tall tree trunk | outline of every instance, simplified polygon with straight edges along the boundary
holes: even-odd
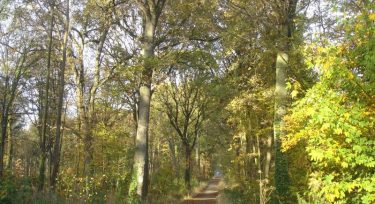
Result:
[[[13,81],[11,86],[9,99],[8,101],[6,97],[4,98],[1,121],[1,135],[0,156],[0,178],[3,176],[4,164],[5,142],[7,138],[8,134],[8,130],[10,135],[10,131],[7,127],[11,128],[11,122],[9,118],[13,105],[13,103],[15,99],[18,86],[21,76],[21,70],[26,56],[23,56],[22,62],[20,67],[17,67],[17,72],[14,80]],[[8,148],[9,154],[8,163],[11,158],[12,149],[11,136],[8,141],[9,141]],[[4,91],[7,92],[8,90]]]
[[[256,156],[258,159],[257,166],[259,175],[258,176],[258,180],[257,178],[259,185],[259,203],[262,204],[266,204],[264,194],[264,182],[262,173],[261,156],[260,146],[259,135],[256,135],[256,140],[257,152]]]
[[[269,175],[271,163],[272,155],[272,144],[273,136],[271,132],[268,136],[266,145],[266,158],[264,166],[264,178],[267,185],[269,182]]]
[[[94,137],[93,136],[92,127],[93,129],[96,123],[95,106],[96,95],[100,84],[100,78],[101,58],[104,46],[105,41],[109,30],[109,25],[105,25],[101,33],[99,40],[98,47],[96,51],[95,64],[94,77],[94,81],[92,86],[90,89],[87,109],[85,114],[86,116],[83,127],[84,145],[84,174],[88,176],[94,174],[94,169],[92,165],[93,156],[94,152],[93,145],[92,147]]]
[[[282,51],[277,54],[276,73],[276,78],[275,101],[274,129],[275,159],[275,185],[277,192],[280,196],[286,195],[288,191],[289,179],[287,165],[287,160],[285,155],[281,152],[281,148],[280,139],[284,134],[284,124],[283,117],[286,112],[286,101],[287,97],[286,88],[286,81],[285,83],[286,76],[286,72],[288,60],[288,55]]]
[[[184,177],[185,185],[189,192],[190,192],[191,188],[191,162],[192,164],[191,157],[191,150],[188,144],[187,146],[186,144],[185,149],[185,175]]]
[[[143,200],[145,200],[147,192],[148,182],[148,131],[149,119],[150,107],[151,93],[151,89],[150,85],[144,85],[140,87],[139,113],[138,126],[137,130],[136,141],[136,148],[134,160],[134,165],[133,169],[135,174],[136,174],[137,184],[136,194]]]
[[[253,157],[254,161],[254,165],[252,169],[253,170],[252,173],[251,177],[256,180],[258,179],[258,171],[259,171],[258,167],[260,160],[259,162],[259,157],[257,156],[258,152],[257,147],[257,140],[256,135],[253,131],[253,127],[251,122],[252,118],[250,114],[249,116],[250,122],[249,121],[249,126],[250,133],[249,138],[251,147],[248,147],[252,149],[252,154],[254,155]],[[259,124],[258,118],[255,114],[255,123],[258,124]]]
[[[1,119],[1,138],[0,143],[1,141],[0,148],[0,178],[3,177],[4,164],[5,142],[7,138],[8,125],[9,119],[9,115],[12,109],[13,103],[15,99],[18,86],[20,79],[22,75],[22,71],[26,57],[26,53],[23,53],[21,58],[17,61],[15,77],[12,81],[11,85],[9,84],[10,80],[9,76],[5,76],[5,88],[2,108]]]
[[[43,191],[45,181],[46,159],[47,154],[46,149],[46,140],[47,122],[48,118],[49,100],[50,83],[51,63],[52,47],[53,37],[54,17],[55,1],[53,0],[51,4],[50,19],[50,27],[48,35],[49,42],[48,43],[47,69],[46,78],[46,83],[44,96],[43,101],[43,109],[41,135],[41,140],[40,149],[41,151],[39,165],[38,189],[38,191]]]
[[[281,36],[280,40],[279,49],[277,53],[276,64],[276,75],[275,98],[274,111],[275,109],[274,118],[274,134],[275,156],[275,182],[276,192],[281,199],[287,195],[289,186],[288,163],[286,155],[281,152],[281,139],[285,134],[285,126],[283,118],[286,114],[287,100],[286,82],[289,57],[289,53],[291,46],[291,42],[292,33],[294,29],[293,21],[296,11],[296,7],[298,0],[286,0],[287,5],[286,9],[287,8],[281,16],[284,16],[281,27]]]
[[[9,112],[8,114],[8,109],[7,105],[5,105],[3,107],[3,111],[1,119],[1,136],[0,153],[0,178],[3,177],[4,165],[4,161],[5,145],[7,134],[8,118]],[[4,101],[4,104],[8,103],[5,101]]]
[[[8,130],[7,136],[8,134],[8,156],[7,165],[7,169],[12,170],[13,156],[13,139],[12,126],[12,122],[13,124],[12,118],[9,118],[8,124],[8,128],[7,132]]]
[[[61,148],[62,128],[63,104],[64,100],[65,78],[65,72],[67,57],[67,52],[68,40],[70,29],[70,0],[67,1],[66,20],[65,30],[62,48],[63,56],[62,61],[60,65],[59,82],[57,109],[56,129],[56,133],[54,147],[52,154],[52,164],[51,185],[52,189],[55,190],[58,173],[59,169],[60,159]]]
[[[92,164],[93,156],[93,145],[92,147],[93,139],[91,128],[92,130],[92,128],[89,117],[87,117],[88,113],[86,112],[85,114],[86,116],[84,120],[82,125],[82,129],[84,145],[84,157],[83,172],[85,176],[91,176],[94,170],[91,164]]]
[[[9,85],[9,76],[6,76],[5,79],[5,91],[4,91],[2,104],[1,111],[2,109],[1,116],[1,131],[0,150],[0,178],[4,177],[3,176],[4,165],[4,161],[5,143],[7,134],[6,133],[7,129],[8,111],[7,102],[8,104],[7,97],[8,93],[7,93]]]
[[[138,120],[137,127],[136,142],[136,146],[134,158],[134,165],[133,170],[134,175],[133,179],[136,179],[136,186],[136,196],[140,198],[144,204],[146,200],[148,188],[148,176],[149,172],[148,161],[148,137],[149,121],[150,109],[151,97],[152,69],[151,60],[154,56],[154,47],[153,43],[154,39],[154,32],[155,28],[153,23],[149,17],[144,17],[144,40],[143,44],[142,53],[144,60],[144,64],[142,76],[142,81],[139,90]],[[129,189],[131,192],[135,189]],[[129,193],[134,194],[134,192]]]
[[[7,100],[8,94],[9,83],[10,79],[8,73],[5,78],[5,85],[3,94],[3,98],[1,110],[1,120],[0,125],[1,131],[0,150],[0,178],[3,178],[4,162],[5,142],[6,141],[7,133],[7,129],[8,114],[9,116],[8,109],[8,102]]]
[[[148,157],[149,160],[148,164],[149,168],[149,174],[152,174],[154,169],[155,167],[156,169],[156,165],[157,159],[155,159],[156,155],[157,147],[154,147],[155,143],[155,141],[150,140],[150,135],[149,138],[148,147],[148,152],[151,153]]]
[[[76,77],[77,86],[76,89],[77,104],[78,116],[78,126],[79,138],[77,138],[77,143],[78,145],[82,138],[85,138],[85,134],[84,130],[86,130],[87,123],[86,122],[87,120],[85,107],[84,102],[84,78],[83,65],[83,61],[82,59],[81,68],[81,69]],[[77,154],[76,171],[77,175],[79,173],[80,157],[80,148],[77,148]]]
[[[77,126],[79,134],[79,140],[83,139],[83,141],[85,145],[85,140],[89,134],[85,133],[89,128],[87,113],[87,108],[85,104],[85,75],[84,58],[84,54],[85,44],[84,39],[81,39],[81,47],[77,44],[79,56],[79,63],[78,67],[75,67],[75,73],[76,93],[76,97],[77,99],[76,104],[78,112],[77,114],[78,122]],[[79,148],[77,148],[78,154],[76,168],[77,166],[76,173],[78,174],[79,170],[80,158],[80,153]],[[83,165],[83,175],[86,172],[85,165]],[[85,161],[82,163],[85,164]]]
[[[136,139],[136,147],[134,159],[134,165],[133,170],[136,176],[137,187],[136,190],[136,195],[141,198],[142,201],[146,199],[148,184],[148,130],[150,109],[151,89],[150,85],[142,85],[140,88],[139,113],[138,125]]]
[[[199,138],[199,134],[197,137],[196,152],[196,156],[195,160],[196,158],[197,171],[198,175],[202,175],[200,173],[200,165],[201,167],[200,162],[201,158],[200,157],[200,149]]]
[[[142,45],[143,67],[142,76],[139,91],[138,119],[137,128],[135,150],[133,172],[132,188],[129,189],[129,195],[133,196],[142,203],[146,203],[147,199],[149,170],[148,161],[148,140],[149,118],[150,114],[151,92],[152,77],[153,71],[152,59],[154,56],[154,51],[155,31],[162,11],[166,0],[151,1],[145,0],[136,0],[139,8],[143,14],[143,35],[141,41]]]
[[[247,129],[245,135],[246,143],[245,147],[245,151],[246,155],[249,155],[251,152],[251,146],[253,141],[252,130],[252,118],[250,113],[247,113],[248,117],[248,122]],[[251,179],[255,179],[255,177],[252,177],[254,172],[254,167],[252,164],[252,158],[250,157],[246,157],[244,163],[245,161],[245,176],[248,177],[250,176]]]

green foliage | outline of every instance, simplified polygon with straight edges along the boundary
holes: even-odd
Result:
[[[181,178],[174,178],[175,174],[174,170],[172,169],[162,168],[157,170],[152,176],[151,181],[151,185],[149,193],[150,193],[150,200],[153,200],[153,203],[157,204],[158,203],[162,204],[165,203],[170,203],[179,202],[177,201],[183,197],[181,196],[186,195],[187,191],[185,187],[184,180]]]
[[[373,69],[373,53],[375,41],[369,15],[365,13],[358,13],[349,23],[342,26],[355,26],[355,31],[347,31],[348,37],[339,46],[329,47],[325,49],[320,48],[319,66],[321,71],[320,80],[315,86],[308,90],[304,98],[296,102],[291,114],[287,118],[290,133],[283,145],[286,150],[300,141],[306,142],[306,151],[312,163],[312,170],[309,183],[310,191],[309,195],[315,200],[321,199],[329,203],[373,203],[375,199],[375,141],[374,137],[375,117],[374,99],[375,79]]]
[[[177,203],[187,192],[183,181],[184,143],[192,144],[196,135],[197,158],[192,165],[193,185],[198,185],[198,179],[206,179],[219,168],[226,177],[229,187],[223,192],[234,203],[258,203],[265,197],[258,191],[272,192],[274,184],[278,190],[274,199],[285,203],[315,204],[338,203],[375,203],[375,104],[375,69],[374,6],[372,1],[326,0],[324,4],[334,13],[311,20],[323,21],[339,14],[338,23],[324,22],[329,33],[334,29],[335,35],[317,34],[328,37],[321,42],[308,34],[316,27],[304,33],[309,20],[299,14],[288,20],[295,28],[290,39],[287,85],[290,100],[297,100],[286,119],[289,135],[281,142],[286,152],[280,152],[279,141],[272,142],[274,120],[275,98],[274,92],[276,47],[280,48],[285,36],[280,35],[284,17],[283,10],[289,6],[276,1],[216,0],[167,1],[157,19],[153,43],[141,36],[143,16],[136,1],[92,0],[71,1],[71,43],[68,48],[66,108],[64,119],[64,137],[62,141],[60,172],[56,192],[36,192],[36,186],[39,140],[42,104],[46,82],[45,71],[47,60],[46,34],[49,0],[21,1],[0,0],[1,40],[1,59],[0,98],[6,101],[11,82],[22,71],[20,86],[15,89],[15,105],[10,114],[13,120],[27,123],[31,128],[27,131],[12,131],[13,148],[5,147],[5,160],[13,156],[12,177],[7,173],[0,181],[0,203],[142,203],[137,194],[137,172],[132,171],[139,95],[138,88],[146,67],[152,67],[152,80],[153,97],[148,135],[150,178],[148,200],[153,203]],[[51,100],[49,104],[47,152],[54,146],[56,93],[60,84],[58,80],[61,54],[60,44],[65,4],[56,4],[55,23],[53,27],[51,93]],[[84,146],[92,146],[93,154],[89,165],[93,172],[88,173],[84,154],[91,151]],[[180,136],[171,125],[168,114],[174,117],[175,126],[188,125]],[[141,49],[150,43],[155,56],[143,58]],[[314,7],[304,4],[314,2],[300,0],[298,11]],[[82,104],[77,104],[77,111],[73,107],[80,93],[77,88],[82,88]],[[92,139],[83,134],[88,124]],[[139,1],[151,5],[156,2],[160,7],[162,1]],[[98,50],[101,40],[104,40],[103,51]],[[108,29],[106,40],[99,36]],[[24,62],[18,57],[27,51]],[[288,172],[279,170],[279,166],[288,168]],[[51,163],[49,152],[46,167]],[[320,80],[311,88],[314,80]],[[157,11],[151,6],[149,12]]]
[[[236,188],[232,188],[234,189],[226,189],[225,188],[224,193],[228,199],[232,201],[234,203],[243,204],[247,204],[249,199],[249,193],[248,193],[242,189]]]
[[[17,189],[13,179],[5,178],[0,181],[0,202],[3,203],[12,203],[12,202],[11,198],[15,196]]]
[[[141,199],[137,194],[137,172],[134,170],[132,173],[132,175],[129,187],[128,200],[129,204],[139,204],[141,203]]]
[[[298,194],[297,195],[297,200],[298,204],[327,204],[327,202],[323,200],[318,198],[306,200]]]
[[[225,197],[233,203],[240,204],[254,204],[259,202],[258,198],[258,194],[257,196],[259,190],[256,183],[250,182],[243,182],[238,185],[235,185],[231,187],[227,188],[224,189],[224,193]]]
[[[37,200],[34,192],[32,189],[32,182],[30,178],[26,177],[22,178],[18,178],[14,176],[8,175],[1,179],[0,184],[0,203],[9,204],[27,203],[31,203]]]
[[[283,200],[289,195],[290,191],[289,192],[290,181],[288,169],[288,162],[287,155],[280,150],[280,146],[279,144],[275,153],[275,186],[277,190],[277,195],[281,197],[277,199]]]
[[[311,168],[311,163],[308,156],[305,151],[306,145],[305,143],[301,142],[300,143],[293,147],[293,151],[289,151],[284,153],[290,158],[288,162],[288,168],[290,176],[289,175],[290,181],[290,189],[289,193],[292,194],[289,196],[301,195],[305,195],[305,193],[309,191],[308,184],[309,177],[309,173]]]
[[[3,20],[7,18],[8,17],[9,7],[8,9],[9,0],[0,0],[0,20]]]
[[[67,200],[79,200],[86,203],[104,203],[111,198],[112,200],[114,196],[116,200],[125,200],[125,196],[120,195],[127,195],[127,187],[129,184],[129,180],[130,176],[125,174],[121,175],[97,175],[90,177],[78,177],[71,173],[62,171],[58,180],[58,188],[60,194]]]

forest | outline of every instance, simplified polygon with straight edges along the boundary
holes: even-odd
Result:
[[[0,0],[0,204],[191,204],[196,203],[245,204],[375,204],[375,3],[371,0]],[[207,193],[216,188],[210,201]]]

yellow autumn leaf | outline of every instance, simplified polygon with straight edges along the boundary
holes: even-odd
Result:
[[[298,91],[297,90],[293,90],[291,93],[291,97],[294,98],[298,95]]]
[[[334,130],[334,133],[338,135],[342,134],[343,130],[342,132],[342,129],[338,128]]]
[[[330,126],[330,124],[328,123],[324,123],[321,128],[322,131],[327,130]]]
[[[315,111],[312,107],[308,107],[310,108],[307,108],[306,113],[306,115],[311,116],[315,113]]]
[[[348,77],[349,79],[353,79],[354,77],[353,73],[349,73]]]

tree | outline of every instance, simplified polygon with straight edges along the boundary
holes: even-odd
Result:
[[[292,38],[294,29],[294,23],[293,23],[296,13],[296,9],[298,0],[281,1],[281,10],[278,15],[280,16],[279,23],[279,29],[280,36],[276,60],[275,93],[275,108],[273,127],[274,125],[275,161],[275,180],[276,192],[281,196],[285,196],[288,192],[289,178],[287,167],[288,164],[286,156],[281,151],[281,147],[280,138],[284,137],[285,133],[285,127],[283,119],[286,113],[287,103],[287,99],[286,82],[289,59],[292,42]]]
[[[342,38],[337,41],[326,42],[325,47],[321,47],[313,53],[320,59],[309,64],[319,68],[319,82],[305,92],[304,97],[296,101],[286,119],[288,134],[283,141],[283,147],[287,152],[296,151],[297,145],[303,145],[304,150],[301,154],[306,154],[311,163],[311,172],[309,172],[309,189],[306,193],[305,198],[317,203],[374,203],[374,176],[373,172],[374,166],[374,130],[374,110],[373,106],[374,86],[374,74],[373,69],[374,57],[374,31],[372,26],[374,17],[367,11],[374,6],[368,2],[364,1],[359,3],[336,4],[338,11],[350,16],[339,23],[337,28],[344,29]],[[317,39],[318,42],[323,39]]]
[[[0,177],[3,177],[4,165],[5,143],[7,139],[7,134],[9,121],[9,117],[12,111],[14,102],[19,93],[19,86],[21,81],[27,72],[29,67],[33,65],[38,59],[33,51],[34,45],[31,40],[20,34],[24,31],[20,29],[21,23],[16,20],[16,24],[13,28],[9,28],[8,32],[3,34],[1,41],[2,48],[1,52],[2,56],[1,63],[2,70],[1,71],[3,86],[1,102],[1,133],[0,156]],[[15,45],[22,42],[23,46],[17,47]]]
[[[205,113],[208,100],[205,96],[205,91],[203,87],[209,75],[201,70],[194,70],[194,68],[190,67],[191,68],[176,70],[169,79],[169,84],[167,84],[160,94],[160,99],[163,108],[169,120],[170,125],[172,126],[177,133],[185,150],[185,184],[188,190],[191,190],[191,184],[192,162],[191,156],[196,145],[202,127],[202,123],[205,118]]]
[[[84,143],[84,166],[83,170],[85,175],[91,175],[94,171],[92,164],[94,150],[92,145],[94,138],[92,130],[96,126],[95,115],[95,103],[97,96],[98,89],[107,81],[110,76],[103,76],[103,54],[109,31],[113,25],[113,11],[117,4],[112,2],[104,2],[90,1],[88,2],[82,2],[80,10],[76,11],[72,24],[72,29],[74,32],[72,41],[73,40],[76,52],[73,55],[77,60],[74,66],[74,70],[77,100],[76,104],[78,111],[78,133]],[[94,47],[91,51],[95,52],[94,66],[86,65],[84,55],[91,48],[90,45]]]
[[[48,47],[47,60],[46,83],[43,101],[43,111],[41,111],[42,115],[41,121],[42,125],[41,130],[41,141],[40,145],[41,153],[40,158],[39,177],[39,181],[38,190],[41,191],[43,190],[45,181],[46,160],[47,154],[46,145],[47,135],[46,137],[47,131],[47,125],[49,106],[49,97],[50,87],[51,67],[51,63],[53,39],[54,19],[55,1],[53,0],[49,6],[50,6],[50,27],[48,31]]]
[[[60,156],[62,135],[62,117],[63,107],[65,92],[65,72],[67,61],[68,38],[70,33],[70,0],[66,0],[66,10],[65,15],[66,19],[64,31],[64,36],[62,44],[62,60],[60,63],[59,78],[59,82],[57,108],[56,132],[54,147],[52,155],[52,162],[53,164],[51,178],[51,186],[53,190],[55,190],[57,177],[59,169],[60,160]]]
[[[21,78],[25,71],[26,64],[25,64],[27,52],[26,50],[21,51],[20,55],[16,62],[15,67],[10,67],[13,65],[9,65],[13,62],[9,62],[9,55],[7,47],[3,57],[3,67],[5,68],[4,73],[5,82],[4,87],[2,99],[2,104],[1,111],[2,109],[1,122],[1,134],[0,157],[0,177],[4,176],[3,175],[4,167],[4,162],[5,144],[7,137],[8,128],[9,122],[9,116],[12,110],[13,103],[17,94],[19,82],[20,82]],[[10,76],[10,72],[14,71],[15,76]]]
[[[374,86],[374,7],[371,1],[295,0],[194,0],[186,1],[148,0],[15,0],[0,0],[0,175],[0,203],[60,203],[177,203],[198,184],[216,175],[222,175],[227,187],[223,194],[234,203],[308,203],[365,203],[374,203]],[[50,192],[45,191],[47,183],[52,187]]]
[[[142,52],[143,63],[142,76],[139,91],[138,116],[136,140],[136,148],[134,157],[133,178],[133,184],[129,194],[135,196],[143,202],[147,201],[146,200],[148,185],[148,132],[151,96],[151,89],[153,69],[152,60],[155,54],[156,38],[156,29],[159,23],[159,19],[162,14],[166,0],[149,1],[137,0],[137,3],[142,14],[143,25],[142,42]]]

